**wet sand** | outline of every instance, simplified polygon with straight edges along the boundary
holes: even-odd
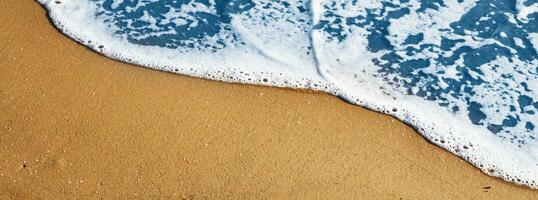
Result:
[[[184,199],[348,199],[352,198],[397,199],[538,199],[538,191],[508,183],[486,175],[463,160],[428,142],[408,126],[390,117],[351,105],[333,96],[316,92],[216,82],[156,71],[114,61],[93,52],[62,35],[49,22],[42,7],[32,0],[2,0],[0,6],[0,122],[0,199],[122,199],[145,198]]]

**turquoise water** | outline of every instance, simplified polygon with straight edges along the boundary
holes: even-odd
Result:
[[[536,188],[538,179],[538,63],[538,0],[310,0],[104,0],[56,1],[40,0],[59,29],[79,42],[109,57],[155,69],[216,80],[318,90],[334,94],[352,103],[392,115],[413,126],[427,139],[465,159],[487,173],[514,182]]]

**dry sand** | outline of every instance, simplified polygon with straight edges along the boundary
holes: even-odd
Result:
[[[32,0],[1,0],[0,5],[0,175],[0,199],[130,199],[134,198],[197,199],[289,199],[377,198],[388,199],[491,199],[538,198],[538,192],[522,186],[517,186],[486,175],[461,159],[429,143],[409,127],[390,117],[351,105],[333,96],[316,92],[224,83],[180,76],[134,66],[105,58],[72,41],[58,32],[47,20],[44,9]]]

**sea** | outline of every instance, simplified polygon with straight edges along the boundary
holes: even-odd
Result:
[[[534,188],[538,187],[538,0],[36,0],[47,9],[50,19],[59,30],[82,45],[110,58],[162,71],[220,81],[316,90],[335,95],[350,103],[393,116],[415,128],[424,138],[464,159],[489,175]]]

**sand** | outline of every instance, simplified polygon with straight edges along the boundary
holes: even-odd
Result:
[[[515,185],[486,175],[463,160],[428,142],[408,126],[390,117],[351,105],[333,96],[316,92],[217,82],[176,75],[143,68],[111,60],[95,53],[65,37],[50,24],[42,7],[32,0],[1,0],[0,6],[0,129],[0,199],[131,199],[135,198],[194,199],[345,199],[353,198],[394,199],[482,199],[512,199],[517,198],[538,199],[538,191]]]

